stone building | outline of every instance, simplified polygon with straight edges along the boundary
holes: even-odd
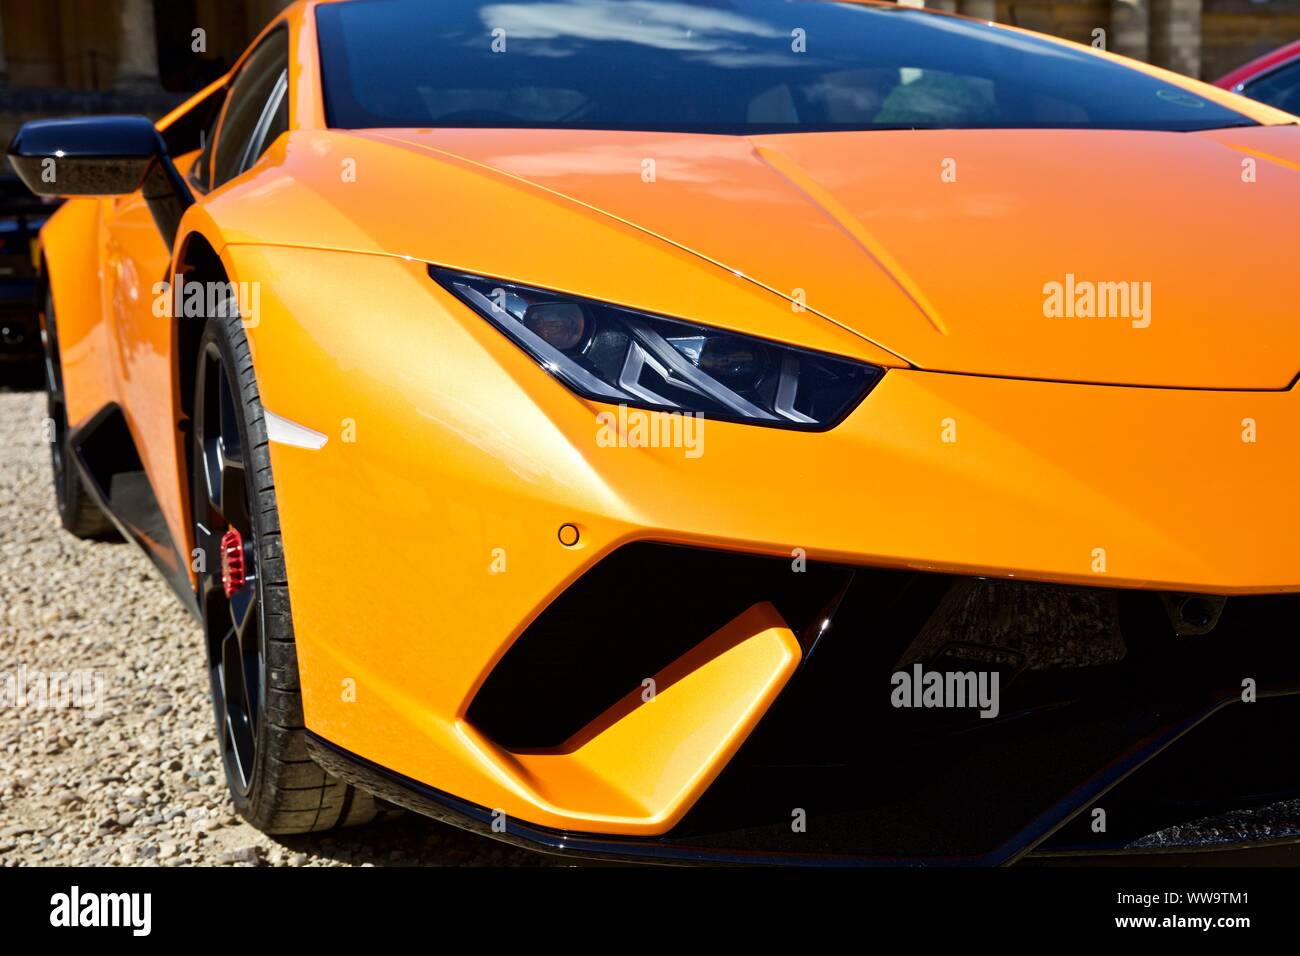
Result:
[[[1300,0],[931,0],[927,4],[986,18],[993,11],[995,20],[1085,43],[1093,43],[1093,30],[1104,29],[1107,49],[1211,81],[1253,58],[1300,37]]]
[[[289,0],[0,0],[0,142],[6,142],[24,118],[101,112],[142,112],[156,116],[227,69],[249,40]],[[1300,36],[1300,0],[902,0],[913,5],[928,5],[1091,43],[1101,29],[1106,48],[1209,80],[1268,50]]]
[[[249,41],[290,0],[0,0],[0,142],[7,142],[22,121],[34,117],[109,112],[141,112],[158,117],[193,91],[224,73]]]

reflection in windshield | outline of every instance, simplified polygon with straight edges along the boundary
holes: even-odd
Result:
[[[328,117],[334,127],[539,127],[749,134],[769,132],[919,128],[1084,128],[1190,130],[1249,124],[1248,118],[1188,91],[1085,50],[974,21],[903,7],[778,0],[550,0],[477,3],[472,0],[352,0],[316,8]]]

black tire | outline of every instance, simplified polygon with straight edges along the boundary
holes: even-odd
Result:
[[[47,288],[41,326],[47,399],[47,439],[50,445],[57,510],[63,527],[75,537],[97,539],[117,536],[116,528],[85,484],[74,462],[70,442],[56,320],[51,292]]]
[[[266,429],[245,331],[231,303],[229,318],[208,318],[201,338],[195,380],[191,456],[196,541],[206,560],[199,576],[199,600],[205,633],[219,744],[235,808],[250,824],[267,833],[286,834],[323,831],[339,826],[360,825],[399,811],[329,775],[308,757],[292,619]],[[231,527],[240,533],[246,584],[228,595],[223,579],[222,537]]]

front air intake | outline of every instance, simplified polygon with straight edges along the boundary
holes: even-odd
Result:
[[[489,676],[470,706],[467,718],[497,744],[514,751],[558,746],[627,694],[758,602],[771,602],[796,635],[802,634],[812,619],[830,603],[852,573],[842,568],[781,558],[711,551],[654,543],[637,543],[621,548],[592,568],[542,612],[517,640]]]

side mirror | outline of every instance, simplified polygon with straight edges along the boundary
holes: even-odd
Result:
[[[171,161],[165,143],[152,122],[147,117],[127,115],[32,121],[22,125],[9,146],[9,160],[24,183],[37,196],[117,196],[141,191],[168,246],[172,245],[183,213],[195,199]]]

